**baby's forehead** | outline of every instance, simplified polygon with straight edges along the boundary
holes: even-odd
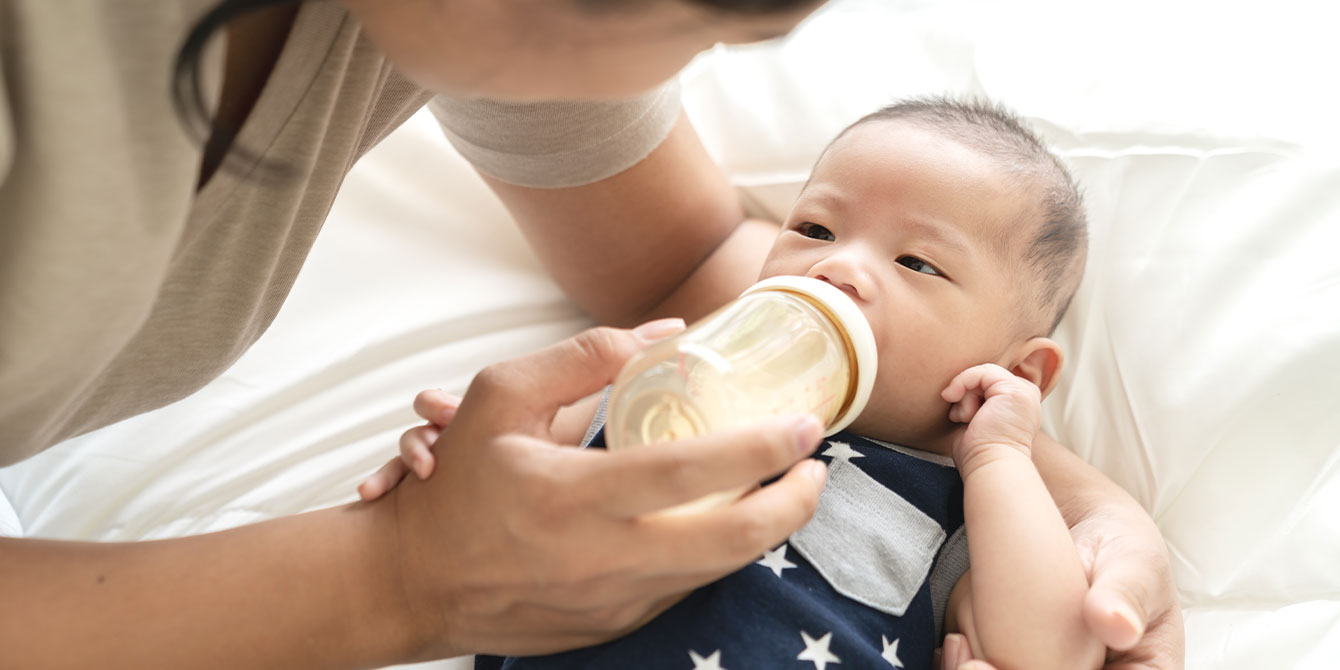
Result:
[[[855,125],[830,145],[803,189],[798,200],[827,206],[840,200],[836,195],[847,191],[844,182],[857,174],[883,187],[895,203],[908,192],[922,189],[914,204],[921,216],[978,242],[1008,260],[1023,260],[1028,240],[1036,233],[1045,205],[1038,180],[1013,163],[942,128],[929,127],[909,119],[879,119]],[[883,152],[889,160],[871,160],[871,152]],[[894,212],[893,221],[912,212]]]

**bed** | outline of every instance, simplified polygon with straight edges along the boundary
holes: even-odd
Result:
[[[850,121],[897,97],[927,93],[989,96],[1018,110],[1072,166],[1084,189],[1093,228],[1088,274],[1057,336],[1071,356],[1062,383],[1045,405],[1047,429],[1126,488],[1153,514],[1167,540],[1186,615],[1188,669],[1340,668],[1340,304],[1340,104],[1334,83],[1340,52],[1326,4],[1289,0],[1266,6],[1195,1],[1119,3],[837,0],[784,41],[707,52],[682,73],[685,106],[713,155],[727,169],[754,215],[781,218],[828,138]],[[535,349],[587,327],[590,322],[548,279],[497,201],[422,112],[356,166],[290,298],[270,330],[226,375],[179,403],[58,445],[38,457],[0,471],[0,534],[94,540],[132,540],[205,532],[352,500],[356,484],[395,452],[398,434],[414,422],[409,399],[422,388],[462,390],[479,367]],[[469,668],[460,658],[423,667]]]

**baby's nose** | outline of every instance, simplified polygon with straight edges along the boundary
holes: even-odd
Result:
[[[813,278],[826,282],[841,290],[854,299],[863,299],[857,287],[850,283],[843,281],[837,280],[821,273],[814,276]]]
[[[858,244],[848,246],[835,250],[813,264],[807,273],[810,277],[830,284],[842,291],[858,302],[869,301],[874,298],[876,280],[870,273],[871,266],[870,251]]]

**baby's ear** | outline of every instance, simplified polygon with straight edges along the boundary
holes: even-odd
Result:
[[[1059,375],[1064,359],[1063,349],[1053,340],[1045,337],[1034,337],[1020,344],[1015,357],[1016,363],[1009,369],[1013,374],[1029,380],[1040,388],[1043,399],[1049,394],[1059,380]]]

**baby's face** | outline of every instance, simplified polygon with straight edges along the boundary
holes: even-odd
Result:
[[[874,332],[879,354],[879,371],[869,405],[851,429],[878,438],[927,449],[944,450],[954,427],[947,419],[948,406],[938,394],[960,371],[983,362],[1006,363],[1023,276],[1020,261],[1027,235],[1013,227],[1028,209],[1027,198],[999,167],[978,152],[932,131],[903,121],[872,121],[853,128],[833,145],[817,165],[766,260],[761,276],[798,275],[821,279],[845,291],[861,307]]]

